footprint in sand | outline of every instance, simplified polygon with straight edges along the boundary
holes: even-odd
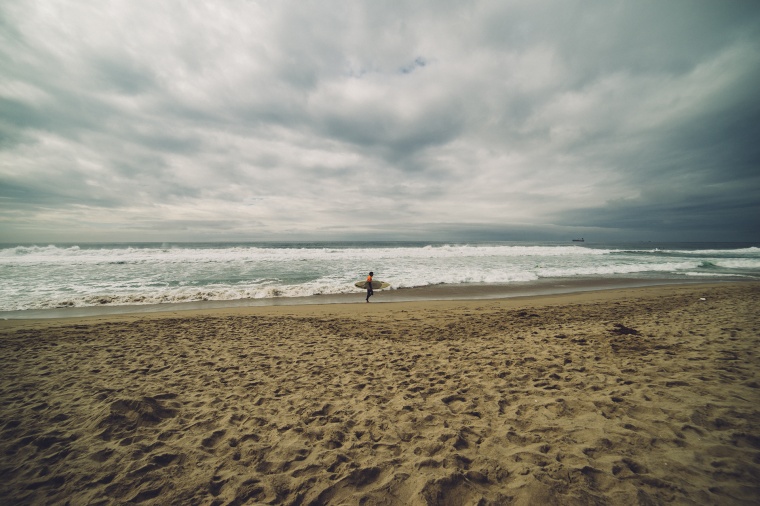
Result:
[[[202,440],[201,445],[205,448],[210,449],[215,448],[226,433],[226,430],[218,430],[213,432],[210,436],[207,437]]]

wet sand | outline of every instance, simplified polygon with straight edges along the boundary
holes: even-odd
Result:
[[[233,308],[66,319],[0,321],[0,503],[7,504],[554,504],[758,504],[760,497],[760,283],[637,288],[499,300],[438,301]]]

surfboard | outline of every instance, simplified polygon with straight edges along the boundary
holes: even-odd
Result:
[[[382,289],[390,287],[390,284],[386,282],[376,280],[372,280],[372,286],[373,290]],[[367,281],[357,281],[354,285],[358,288],[366,289],[366,285]]]

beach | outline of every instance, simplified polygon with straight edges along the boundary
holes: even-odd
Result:
[[[760,286],[758,282],[639,287],[504,299],[383,302],[383,292],[377,292],[371,304],[318,304],[123,314],[81,318],[0,321],[0,503],[7,504],[451,504],[759,504],[760,498]]]

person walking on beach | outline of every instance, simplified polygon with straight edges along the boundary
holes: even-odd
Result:
[[[372,280],[374,273],[370,271],[366,281],[366,290],[367,288],[366,302],[369,303],[369,299],[373,294],[372,284]]]

